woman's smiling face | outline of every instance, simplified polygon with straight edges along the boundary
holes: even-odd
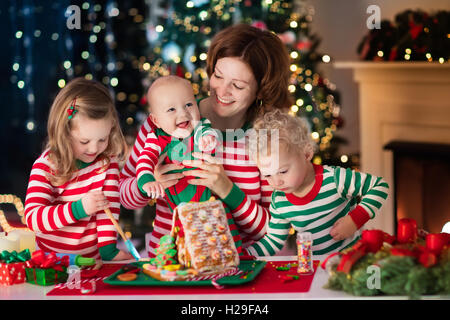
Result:
[[[221,117],[240,117],[245,118],[247,110],[251,104],[255,101],[258,85],[249,66],[237,57],[225,57],[217,60],[213,73],[210,79],[210,91],[212,107],[215,113]]]

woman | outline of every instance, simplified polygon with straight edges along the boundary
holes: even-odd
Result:
[[[210,96],[198,102],[201,116],[210,119],[212,127],[223,132],[223,152],[216,152],[215,158],[202,154],[195,160],[183,161],[183,165],[199,168],[188,173],[199,178],[190,180],[191,184],[207,186],[230,211],[239,230],[244,247],[261,238],[265,233],[269,218],[268,207],[270,203],[271,190],[266,181],[261,180],[259,171],[255,164],[249,160],[245,152],[245,131],[250,128],[253,120],[258,114],[273,108],[287,108],[291,106],[291,98],[288,90],[289,76],[289,56],[284,46],[277,36],[268,31],[264,31],[248,25],[241,24],[229,27],[218,33],[213,39],[208,52],[207,73],[210,80]],[[148,118],[140,129],[132,152],[121,173],[120,192],[122,206],[131,209],[140,208],[146,205],[149,199],[140,193],[136,180],[136,161],[140,152],[144,145],[145,138],[150,127]],[[158,199],[156,208],[158,212],[149,244],[149,257],[154,256],[156,246],[162,236],[170,232],[172,220],[172,215],[164,199]],[[166,188],[175,184],[184,175],[181,173],[165,174],[182,166],[171,165],[158,165],[154,175]]]

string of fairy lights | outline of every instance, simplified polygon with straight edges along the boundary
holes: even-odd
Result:
[[[27,131],[32,132],[36,130],[35,109],[35,84],[41,80],[36,78],[34,72],[34,64],[38,63],[34,49],[36,39],[50,44],[56,43],[58,60],[54,63],[58,65],[57,72],[57,86],[62,89],[69,80],[80,73],[82,66],[74,64],[80,58],[74,56],[74,43],[71,32],[66,25],[66,21],[71,12],[67,10],[71,2],[55,2],[44,10],[50,10],[56,15],[54,29],[36,25],[36,15],[43,14],[44,5],[35,5],[33,1],[28,0],[21,2],[11,1],[9,8],[10,21],[14,41],[13,46],[12,73],[9,81],[16,86],[17,90],[14,96],[16,100],[23,96],[27,105],[27,116],[25,127]],[[106,29],[105,36],[107,63],[105,67],[108,75],[101,80],[112,88],[118,85],[118,79],[115,75],[115,71],[118,66],[115,60],[114,51],[115,41],[111,26],[111,18],[116,17],[118,12],[114,5],[115,1],[109,0],[105,7],[107,11],[105,15],[105,20],[97,24],[93,24],[97,14],[104,9],[101,4],[95,4],[91,1],[82,2],[81,9],[87,11],[87,19],[86,24],[90,26],[90,32],[85,50],[81,51],[81,61],[86,60],[90,70],[82,75],[88,79],[93,79],[95,72],[103,68],[102,64],[97,61],[96,49],[94,45],[97,41],[99,32]]]

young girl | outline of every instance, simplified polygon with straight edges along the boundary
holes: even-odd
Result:
[[[98,82],[77,78],[68,83],[57,95],[50,110],[48,122],[48,140],[46,148],[32,166],[25,203],[25,218],[28,227],[36,232],[36,240],[39,248],[49,252],[72,253],[103,260],[115,260],[132,259],[131,255],[116,248],[117,235],[114,226],[104,211],[108,207],[117,220],[120,212],[119,193],[119,170],[118,159],[124,155],[126,145],[119,124],[114,104],[107,89]]]
[[[255,130],[251,136],[249,147],[263,176],[267,178],[274,190],[270,208],[271,217],[267,233],[262,239],[247,248],[249,254],[258,256],[273,255],[283,248],[291,226],[298,232],[311,232],[313,239],[312,254],[321,255],[339,251],[353,244],[360,236],[360,228],[380,210],[388,195],[388,184],[380,177],[343,168],[324,165],[315,165],[311,162],[315,147],[305,122],[301,119],[277,110],[266,114],[256,120],[254,126]]]

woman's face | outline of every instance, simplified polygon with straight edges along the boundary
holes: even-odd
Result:
[[[258,85],[249,66],[237,57],[227,57],[218,59],[210,79],[210,92],[212,107],[215,113],[221,117],[235,117],[244,118],[248,107],[256,100],[256,93],[258,89]]]

